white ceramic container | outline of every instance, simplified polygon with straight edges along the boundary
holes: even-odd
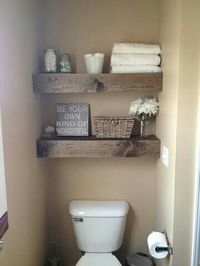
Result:
[[[104,60],[104,54],[100,53],[97,53],[93,54],[87,54],[85,55],[85,59],[86,69],[87,73],[92,74],[97,74],[102,73]]]

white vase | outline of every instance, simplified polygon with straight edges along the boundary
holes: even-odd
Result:
[[[100,53],[95,53],[97,54],[87,54],[85,55],[85,59],[86,69],[87,73],[92,74],[98,74],[102,73],[104,60],[104,54]]]

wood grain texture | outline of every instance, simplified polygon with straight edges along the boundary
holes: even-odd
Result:
[[[49,93],[88,93],[111,92],[135,91],[139,92],[156,91],[162,91],[162,73],[142,73],[120,74],[61,74],[57,73],[55,74],[37,74],[33,76],[33,82],[34,92]]]
[[[147,138],[142,138],[118,139],[98,139],[94,137],[72,138],[65,138],[43,139],[39,139],[37,142],[37,156],[40,157],[54,158],[75,157],[101,158],[104,157],[138,157],[146,155],[158,156],[159,158],[160,152],[160,141],[156,136],[151,136]]]

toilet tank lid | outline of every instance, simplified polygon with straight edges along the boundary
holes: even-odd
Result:
[[[128,212],[129,208],[128,202],[124,201],[94,201],[78,200],[74,200],[70,202],[69,207],[69,211],[72,216],[93,217],[119,217],[126,216]]]

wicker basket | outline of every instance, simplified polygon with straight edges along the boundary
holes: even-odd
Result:
[[[129,117],[120,117],[100,116],[96,116],[94,117],[93,118],[93,123],[96,137],[99,138],[130,138],[132,131],[134,123],[134,119],[133,119]]]

